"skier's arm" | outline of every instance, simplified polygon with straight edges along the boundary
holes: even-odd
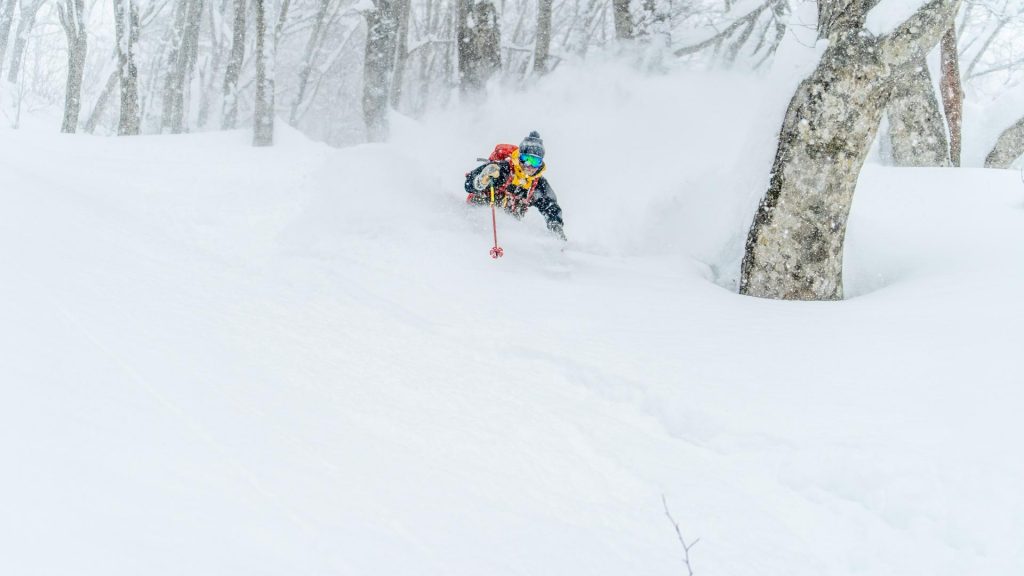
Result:
[[[545,217],[548,229],[558,235],[562,240],[566,239],[563,229],[563,222],[561,214],[561,209],[557,202],[557,198],[547,180],[542,178],[538,184],[533,204],[541,213]]]

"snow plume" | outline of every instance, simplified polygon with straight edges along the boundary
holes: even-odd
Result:
[[[110,139],[1,130],[0,323],[0,454],[0,573],[123,576],[282,574],[512,576],[548,574],[679,576],[685,554],[664,503],[690,543],[689,560],[697,576],[1009,575],[1024,572],[1021,435],[1024,257],[1024,191],[1016,171],[866,168],[848,222],[844,302],[782,302],[740,297],[727,287],[767,175],[792,80],[683,73],[647,78],[609,64],[597,73],[566,66],[528,91],[503,93],[479,109],[434,115],[422,122],[393,118],[394,142],[338,150],[316,144],[280,125],[272,148],[252,148],[249,131]],[[567,246],[549,234],[535,211],[521,222],[497,213],[504,259],[491,260],[491,211],[463,204],[462,175],[497,142],[517,143],[533,129],[545,138],[551,181],[565,210]]]

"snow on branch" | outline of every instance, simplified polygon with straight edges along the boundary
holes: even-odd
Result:
[[[679,48],[674,51],[675,56],[680,57],[698,53],[710,48],[715,54],[727,46],[726,59],[730,63],[734,61],[740,49],[754,38],[755,45],[751,53],[756,54],[764,48],[767,52],[755,65],[759,65],[774,53],[785,33],[786,25],[783,19],[790,11],[789,0],[765,0],[734,20],[728,25],[710,37],[695,44]]]

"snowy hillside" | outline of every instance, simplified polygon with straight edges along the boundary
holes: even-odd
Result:
[[[253,149],[247,132],[107,139],[0,130],[0,271],[0,430],[0,574],[38,575],[686,575],[680,543],[662,505],[663,494],[691,549],[692,568],[697,576],[1007,575],[1024,572],[1024,460],[1017,445],[1023,435],[1024,373],[1017,355],[1024,344],[1024,185],[1013,171],[865,168],[854,204],[846,247],[846,302],[770,302],[735,294],[742,243],[764,185],[789,87],[735,77],[692,74],[618,81],[570,70],[525,95],[500,97],[482,111],[397,121],[393,143],[333,150],[280,127],[275,148]],[[565,211],[567,247],[548,234],[536,211],[520,222],[498,216],[502,261],[490,260],[490,211],[463,205],[462,174],[497,141],[515,141],[540,129],[549,150],[550,178]]]

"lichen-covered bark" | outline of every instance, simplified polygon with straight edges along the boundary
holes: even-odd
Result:
[[[816,70],[798,88],[786,112],[767,194],[763,197],[747,238],[741,273],[740,293],[767,298],[805,300],[833,300],[842,298],[842,256],[847,220],[859,173],[868,152],[892,86],[889,81],[893,68],[903,65],[938,42],[939,37],[951,24],[960,0],[932,0],[887,37],[874,38],[864,30],[860,19],[847,15],[836,15],[828,32],[829,46]]]
[[[894,164],[898,166],[914,166],[918,167],[945,166],[949,165],[948,154],[949,148],[942,111],[935,93],[932,80],[924,54],[920,54],[906,64],[895,68],[892,75],[892,90],[886,111],[889,121],[889,133]]]
[[[1024,117],[1002,133],[991,151],[986,157],[985,164],[986,168],[1006,168],[1010,167],[1012,163],[1024,154]]]

